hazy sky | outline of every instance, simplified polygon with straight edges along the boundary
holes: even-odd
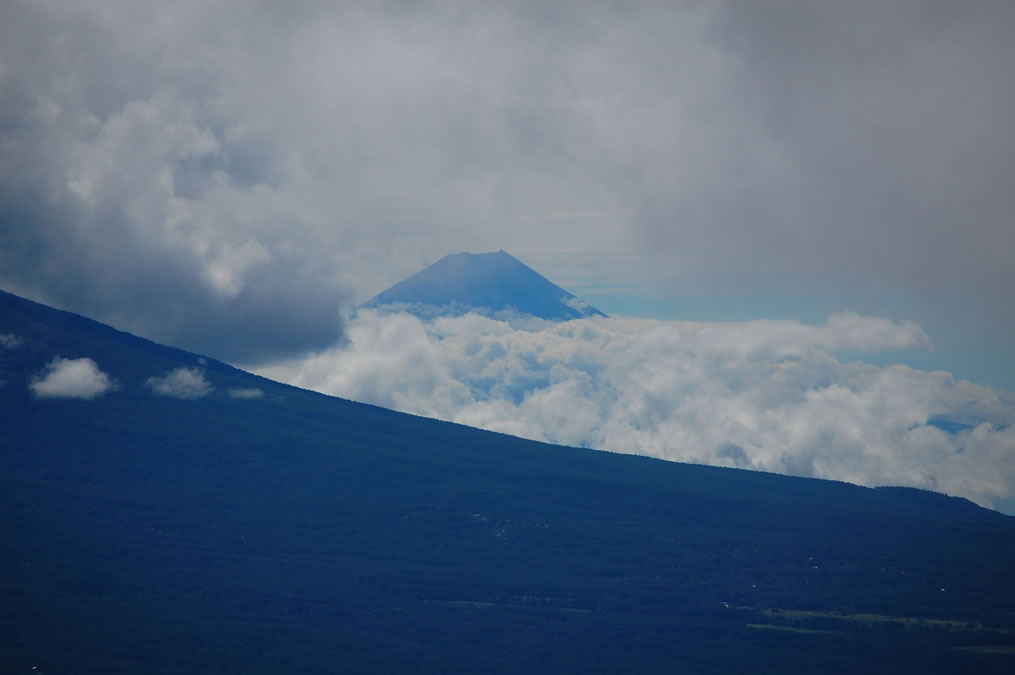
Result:
[[[1015,134],[1015,5],[1009,2],[562,2],[444,3],[62,2],[4,2],[0,29],[0,282],[5,288],[225,359],[249,362],[328,345],[342,335],[338,307],[365,299],[450,252],[506,249],[605,311],[689,319],[797,318],[816,323],[843,309],[921,323],[938,349],[919,363],[1015,389],[1015,189]]]

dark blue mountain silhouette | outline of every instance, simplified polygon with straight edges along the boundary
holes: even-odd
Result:
[[[1010,673],[1015,640],[1015,519],[939,494],[902,488],[873,489],[837,482],[679,463],[538,443],[299,390],[0,291],[0,673],[231,673],[440,672],[943,673]],[[92,360],[116,385],[92,399],[40,397],[30,386],[56,357]],[[202,397],[161,396],[149,383],[180,368],[199,373],[209,384]]]
[[[365,306],[403,309],[425,317],[472,312],[496,318],[508,318],[519,314],[555,321],[606,315],[550,281],[509,254],[502,251],[474,254],[465,252],[446,256],[426,269],[396,284],[367,302]]]

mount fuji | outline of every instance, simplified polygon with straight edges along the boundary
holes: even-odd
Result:
[[[475,254],[464,252],[446,256],[429,267],[387,289],[363,305],[370,308],[403,310],[425,318],[474,312],[491,318],[506,319],[522,315],[553,321],[561,321],[607,315],[553,283],[505,251]]]

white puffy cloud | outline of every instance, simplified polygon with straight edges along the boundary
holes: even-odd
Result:
[[[100,370],[95,361],[89,358],[67,359],[56,356],[46,367],[44,373],[32,380],[29,386],[35,395],[41,398],[65,398],[92,399],[112,389],[115,385],[109,376]]]
[[[235,399],[251,399],[262,398],[264,394],[263,390],[259,388],[232,388],[228,390],[228,397]]]
[[[349,343],[303,359],[282,362],[260,369],[261,374],[322,392],[535,439],[678,460],[843,480],[866,485],[909,485],[964,496],[983,504],[1015,493],[1015,402],[1009,394],[957,380],[947,373],[838,361],[835,350],[876,352],[896,348],[929,347],[929,340],[918,325],[845,313],[832,316],[819,326],[789,321],[698,323],[615,318],[528,325],[523,329],[472,314],[424,321],[406,314],[386,314],[363,310],[349,322]]]
[[[23,341],[20,337],[12,333],[0,334],[0,347],[8,349],[14,349],[20,346]]]
[[[206,380],[202,371],[196,368],[188,367],[183,367],[172,370],[162,377],[151,377],[145,383],[157,394],[176,398],[187,399],[201,398],[211,392],[213,388],[210,383]]]

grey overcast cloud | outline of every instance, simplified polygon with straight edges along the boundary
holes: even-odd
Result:
[[[0,287],[158,340],[336,393],[531,436],[671,457],[875,483],[879,480],[943,489],[995,505],[1015,494],[1015,189],[1015,3],[1007,2],[388,2],[74,2],[10,0],[0,8]],[[616,319],[525,331],[464,319],[432,323],[351,311],[356,305],[449,252],[505,250]],[[551,395],[572,401],[590,420],[526,418],[524,403]],[[499,389],[490,378],[513,379],[522,367],[502,359],[523,344],[552,369]],[[421,391],[440,385],[459,393],[426,409]],[[871,414],[832,419],[853,394]],[[367,349],[362,336],[375,334],[390,352]],[[619,377],[624,368],[646,374],[640,382]],[[457,352],[468,339],[479,352]],[[428,358],[405,359],[411,347]]]

